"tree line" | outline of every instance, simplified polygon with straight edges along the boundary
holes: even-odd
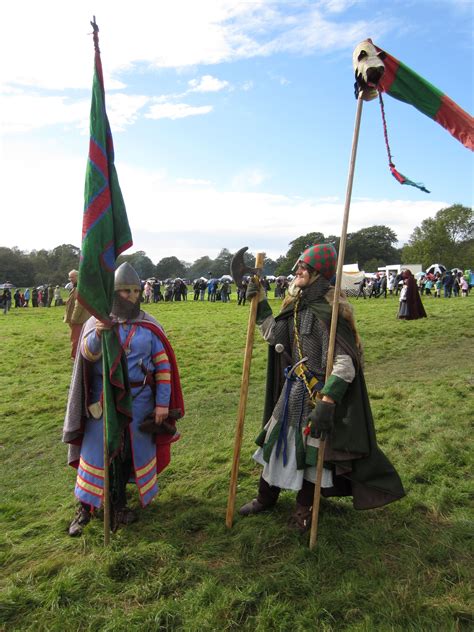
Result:
[[[396,248],[397,236],[392,229],[383,225],[376,225],[348,234],[344,263],[358,263],[360,268],[367,271],[376,271],[378,267],[395,263],[421,263],[424,269],[433,263],[442,263],[448,268],[459,267],[464,269],[474,267],[474,220],[473,209],[457,204],[438,211],[434,218],[428,218],[415,228],[407,244],[400,248]],[[79,267],[80,248],[70,244],[63,244],[51,250],[44,249],[27,252],[14,248],[0,247],[0,282],[10,281],[19,287],[26,287],[45,283],[64,286],[69,271]],[[190,264],[175,257],[166,257],[155,263],[142,251],[120,256],[117,262],[129,261],[142,279],[153,277],[161,279],[180,277],[186,279],[194,279],[201,276],[218,278],[228,273],[233,253],[223,247],[215,259],[205,255]],[[267,275],[288,275],[299,255],[306,247],[315,243],[333,243],[338,251],[340,237],[332,235],[327,236],[319,232],[310,232],[291,241],[287,253],[275,259],[265,258],[263,272]],[[254,265],[255,257],[250,253],[246,253],[245,258],[248,265]]]

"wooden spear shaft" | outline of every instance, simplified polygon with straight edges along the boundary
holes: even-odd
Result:
[[[103,387],[103,447],[104,469],[104,487],[103,504],[104,526],[104,546],[108,546],[110,542],[110,486],[109,463],[108,441],[107,434],[107,389]],[[102,336],[102,362],[104,387],[105,386],[105,381],[108,377],[106,370],[104,355],[104,341]],[[105,332],[101,334],[104,336]]]
[[[339,301],[342,279],[342,274],[346,245],[348,223],[356,158],[363,102],[361,91],[358,97],[353,138],[346,193],[345,205],[338,257],[335,288],[333,301],[330,333],[327,358],[326,379],[332,374],[339,307]],[[326,439],[321,438],[318,452],[318,456],[313,504],[309,546],[311,551],[316,545],[321,491],[321,485],[323,470]]]
[[[239,465],[241,448],[248,394],[250,373],[258,304],[259,300],[258,294],[251,300],[243,367],[239,403],[235,436],[233,458],[226,516],[226,526],[231,529],[233,522]],[[256,257],[256,269],[262,269],[264,261],[264,253],[258,253]]]

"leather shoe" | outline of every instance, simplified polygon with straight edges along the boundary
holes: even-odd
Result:
[[[82,534],[83,528],[90,522],[91,518],[91,513],[89,508],[81,504],[78,508],[75,516],[68,529],[68,534],[72,537],[76,537]]]
[[[255,498],[243,505],[239,510],[239,515],[245,516],[257,514],[272,508],[274,506],[265,505],[260,502],[257,498]]]

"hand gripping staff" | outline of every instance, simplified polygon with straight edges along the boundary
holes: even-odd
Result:
[[[226,526],[231,529],[233,522],[240,455],[244,424],[249,386],[249,381],[255,330],[258,302],[258,293],[251,301],[244,358],[238,411],[234,445],[234,449],[226,516]],[[241,285],[242,279],[245,274],[254,274],[253,282],[259,282],[263,267],[264,253],[257,253],[255,268],[250,268],[245,265],[243,257],[248,248],[244,247],[238,251],[232,259],[231,268],[231,273],[237,286]]]

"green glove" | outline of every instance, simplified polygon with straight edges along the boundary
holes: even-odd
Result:
[[[260,283],[256,282],[252,279],[250,279],[247,287],[246,294],[246,300],[252,300],[255,296],[259,295],[259,300],[263,300],[261,299],[266,297],[263,289]]]
[[[328,402],[318,399],[315,407],[310,414],[309,419],[311,424],[310,427],[311,428],[310,433],[313,438],[325,438],[328,433],[330,433],[334,425],[334,420],[336,404]]]

